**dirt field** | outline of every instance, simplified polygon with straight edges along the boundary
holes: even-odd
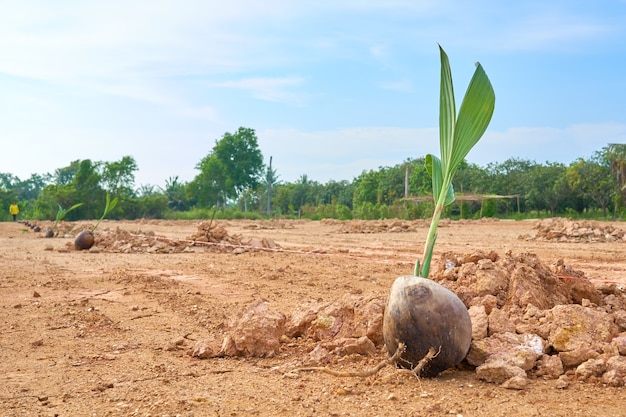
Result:
[[[303,304],[332,302],[349,295],[385,297],[396,276],[411,274],[416,256],[422,252],[427,226],[418,223],[409,231],[373,227],[381,222],[357,223],[294,221],[218,221],[229,234],[274,242],[281,249],[218,253],[197,245],[179,253],[88,251],[71,251],[72,237],[45,238],[20,223],[0,223],[0,416],[520,416],[626,416],[625,387],[605,386],[600,380],[580,381],[570,371],[571,383],[564,388],[556,379],[533,378],[525,389],[509,389],[480,380],[470,365],[447,371],[433,379],[417,379],[387,367],[373,376],[344,378],[318,372],[297,372],[293,370],[305,365],[317,343],[305,337],[281,337],[279,350],[272,357],[230,356],[201,359],[188,353],[201,340],[221,340],[231,319],[256,300],[268,300],[271,309],[287,316]],[[561,243],[519,239],[519,235],[534,235],[533,221],[446,222],[440,229],[434,258],[447,250],[462,254],[483,248],[500,254],[533,252],[548,264],[560,259],[596,282],[626,283],[626,242]],[[198,231],[198,222],[147,221],[143,222],[104,222],[98,230],[126,230],[135,235],[153,235],[184,240]],[[364,371],[372,368],[388,356],[382,345],[373,355],[350,354],[330,357],[327,367],[344,371]],[[612,225],[626,229],[622,222]]]

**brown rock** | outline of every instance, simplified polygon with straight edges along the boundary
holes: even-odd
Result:
[[[505,332],[513,333],[516,331],[515,324],[508,314],[500,309],[496,308],[491,311],[489,315],[489,329],[488,331],[489,335],[492,335],[500,333],[507,333]]]
[[[575,374],[582,379],[586,379],[592,376],[599,377],[605,372],[607,367],[606,360],[602,358],[596,359],[590,359],[580,364],[576,369]]]
[[[602,381],[608,385],[613,386],[620,387],[626,385],[626,357],[622,356],[615,356],[608,359],[606,363],[607,369],[605,373],[603,374]]]
[[[514,377],[526,378],[526,372],[521,368],[510,364],[504,360],[500,359],[497,359],[488,361],[481,365],[476,370],[477,376],[481,379],[486,381],[500,384]]]
[[[333,343],[335,347],[333,352],[341,356],[356,354],[366,356],[372,356],[377,352],[376,347],[372,341],[366,336],[363,336],[359,338],[342,338]]]
[[[280,338],[284,334],[286,318],[283,313],[270,309],[269,303],[265,301],[257,301],[247,307],[239,317],[235,317],[231,322],[229,326],[229,335],[232,340],[224,343],[225,350],[232,354],[232,345],[234,344],[237,354],[249,356],[268,357],[274,356],[278,352],[280,343]]]
[[[221,350],[220,344],[213,340],[208,341],[204,340],[202,341],[198,341],[189,351],[190,356],[202,359],[211,358],[220,356]]]
[[[513,377],[507,380],[501,385],[502,387],[507,389],[522,390],[526,388],[529,384],[530,383],[529,379],[525,376],[513,376]]]
[[[549,334],[548,341],[555,350],[561,352],[565,352],[587,347],[594,347],[601,344],[610,342],[619,332],[619,328],[614,322],[612,316],[608,313],[579,305],[574,304],[570,305],[559,305],[546,312],[546,320],[545,328]]]
[[[318,345],[309,353],[308,358],[305,362],[305,366],[322,366],[327,364],[332,361],[332,357],[327,349],[321,346],[322,345]]]
[[[558,378],[564,374],[564,369],[563,364],[559,356],[555,355],[550,355],[544,354],[537,360],[536,367],[535,376],[540,377],[544,377],[550,379],[554,379]]]
[[[564,367],[569,368],[576,367],[585,362],[591,359],[596,359],[599,355],[599,353],[593,349],[589,347],[580,347],[570,351],[560,352],[558,355],[562,362]]]
[[[611,341],[611,345],[612,345],[617,348],[617,352],[618,351],[620,355],[626,356],[626,332],[625,332],[623,333],[622,333]]]
[[[480,305],[481,306],[472,306],[468,309],[472,325],[472,340],[480,340],[486,338],[488,334],[489,321],[484,306]]]

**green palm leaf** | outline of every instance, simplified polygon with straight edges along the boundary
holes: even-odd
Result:
[[[439,128],[440,132],[440,149],[441,159],[429,154],[426,158],[426,168],[432,179],[433,195],[435,202],[435,207],[425,245],[422,264],[417,260],[415,270],[422,277],[428,277],[430,265],[437,234],[437,226],[445,206],[451,204],[454,200],[454,192],[452,184],[452,180],[457,168],[473,147],[480,139],[488,127],[495,108],[495,94],[491,84],[485,72],[480,64],[476,63],[476,69],[466,92],[457,118],[451,71],[447,54],[439,45],[441,64],[440,100]]]
[[[446,171],[445,167],[450,165],[451,153],[454,147],[454,133],[456,118],[456,110],[454,92],[451,71],[449,61],[447,55],[443,49],[439,45],[440,51],[441,66],[440,97],[439,128],[440,132],[440,147],[441,157],[444,168],[443,172]]]
[[[425,166],[429,175],[431,176],[433,187],[433,196],[436,204],[439,200],[439,195],[442,190],[444,180],[441,160],[432,154],[428,154],[425,159]],[[452,184],[450,182],[444,202],[445,206],[452,204],[455,198],[454,191]]]
[[[440,46],[441,64],[440,109],[440,147],[443,174],[451,180],[458,166],[465,158],[469,152],[482,136],[490,122],[495,106],[495,93],[487,76],[481,65],[477,63],[477,67],[463,99],[458,117],[456,118],[455,100],[449,60],[446,53]]]
[[[480,63],[476,63],[477,67],[464,98],[459,112],[454,131],[453,148],[450,163],[450,169],[455,170],[458,166],[465,158],[469,152],[480,139],[486,130],[492,117],[495,107],[495,94],[491,84],[487,76]]]

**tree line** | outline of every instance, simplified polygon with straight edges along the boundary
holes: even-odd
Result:
[[[9,173],[0,173],[0,203],[5,209],[0,219],[9,220],[8,208],[11,202],[18,202],[22,217],[35,220],[54,219],[57,212],[82,202],[80,207],[67,214],[66,220],[96,219],[102,214],[107,194],[119,198],[119,205],[108,217],[114,219],[162,218],[178,219],[221,218],[305,217],[310,219],[333,218],[339,219],[426,218],[432,214],[431,182],[422,157],[406,160],[394,166],[364,171],[351,181],[344,180],[322,183],[309,179],[305,173],[293,182],[280,181],[277,169],[273,167],[271,156],[266,166],[254,129],[240,127],[236,132],[224,134],[195,167],[199,172],[191,181],[183,182],[177,177],[168,177],[163,188],[150,185],[135,186],[136,162],[132,156],[125,156],[116,162],[77,160],[48,174],[34,174],[24,181]],[[626,214],[626,145],[610,144],[585,159],[581,158],[568,165],[554,162],[538,163],[534,161],[514,158],[484,166],[463,162],[457,172],[453,184],[458,200],[447,209],[446,216],[453,218],[504,217],[513,218],[557,216],[611,218],[624,218]]]

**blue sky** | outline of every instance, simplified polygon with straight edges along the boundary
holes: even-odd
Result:
[[[51,173],[75,160],[116,161],[129,154],[137,161],[136,184],[163,185],[171,176],[187,182],[197,174],[196,165],[226,132],[234,132],[241,126],[255,129],[266,163],[271,155],[281,181],[295,181],[303,174],[318,182],[352,180],[364,170],[393,165],[438,151],[439,42],[450,58],[458,105],[474,70],[474,63],[480,60],[496,91],[496,109],[489,129],[467,158],[480,166],[513,158],[569,163],[580,157],[586,157],[610,143],[626,143],[626,1],[588,1],[386,0],[320,0],[313,2],[290,0],[264,0],[90,1],[0,0],[0,170],[26,179],[33,173]]]

